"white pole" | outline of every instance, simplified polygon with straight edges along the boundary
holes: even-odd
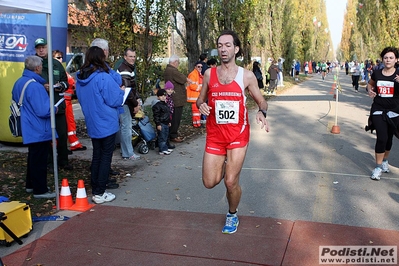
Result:
[[[58,166],[58,162],[56,144],[57,143],[56,138],[55,114],[54,109],[54,92],[53,83],[54,85],[53,74],[52,42],[51,35],[51,14],[46,14],[47,45],[48,49],[48,65],[49,87],[50,103],[51,119],[52,141],[53,164],[55,192],[56,192],[56,210],[58,211],[60,210],[59,201]]]
[[[337,73],[338,74],[334,75],[334,81],[336,86],[335,91],[336,104],[335,117],[335,124],[332,128],[331,133],[335,134],[339,134],[340,133],[340,129],[338,125],[337,124],[338,110],[339,86],[339,79],[338,77],[339,73],[337,68]]]
[[[338,109],[338,101],[339,89],[339,85],[337,75],[336,77],[336,101],[335,116],[335,125],[337,125]]]

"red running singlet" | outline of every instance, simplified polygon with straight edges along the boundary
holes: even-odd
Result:
[[[208,85],[208,104],[211,108],[206,125],[207,135],[205,151],[212,154],[225,155],[227,150],[246,146],[249,141],[250,129],[248,121],[248,112],[245,104],[246,100],[244,84],[244,70],[242,67],[238,67],[238,71],[234,80],[228,84],[224,84],[220,83],[217,74],[216,68],[211,68],[209,84]]]

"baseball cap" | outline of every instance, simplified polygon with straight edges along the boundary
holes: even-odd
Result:
[[[162,96],[167,95],[166,91],[164,89],[160,89],[157,91],[157,95],[158,97]]]
[[[37,40],[36,38],[35,44],[35,48],[39,45],[47,45],[47,40],[43,38],[38,38]]]

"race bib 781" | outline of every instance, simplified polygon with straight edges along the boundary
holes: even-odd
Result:
[[[382,81],[377,81],[377,85],[378,95],[381,97],[393,97],[394,93],[394,82],[392,81],[384,81],[380,80]]]

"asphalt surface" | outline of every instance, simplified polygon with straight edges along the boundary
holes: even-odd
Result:
[[[242,198],[239,207],[239,215],[258,217],[267,217],[295,221],[299,220],[324,223],[393,230],[399,231],[399,217],[398,206],[399,198],[398,139],[394,140],[389,162],[391,173],[383,174],[380,181],[372,181],[369,177],[374,166],[374,153],[375,135],[363,130],[367,122],[371,101],[363,87],[356,94],[350,83],[350,77],[341,71],[338,78],[343,89],[338,104],[330,93],[333,82],[333,76],[329,75],[324,82],[318,74],[294,87],[279,93],[278,96],[269,101],[268,120],[270,124],[270,132],[266,134],[254,120],[255,112],[250,113],[251,127],[251,139],[245,162],[241,174]],[[228,208],[223,183],[211,190],[203,188],[201,177],[201,166],[205,140],[204,136],[191,141],[177,144],[174,152],[168,156],[160,156],[157,151],[151,151],[139,161],[127,161],[122,159],[118,151],[114,153],[113,164],[131,167],[131,175],[122,181],[120,188],[112,191],[116,196],[116,200],[105,205],[110,206],[178,211],[225,215]],[[25,245],[49,232],[64,222],[38,222],[29,236],[23,240]],[[0,247],[0,258],[22,247],[14,243],[11,247]],[[89,147],[88,151],[74,153],[75,158],[90,158],[90,140],[80,140]],[[339,125],[340,134],[331,134],[332,125]],[[64,211],[59,213],[72,216],[77,213]],[[6,150],[11,148],[0,144],[0,150]],[[22,152],[26,148],[19,148]]]

